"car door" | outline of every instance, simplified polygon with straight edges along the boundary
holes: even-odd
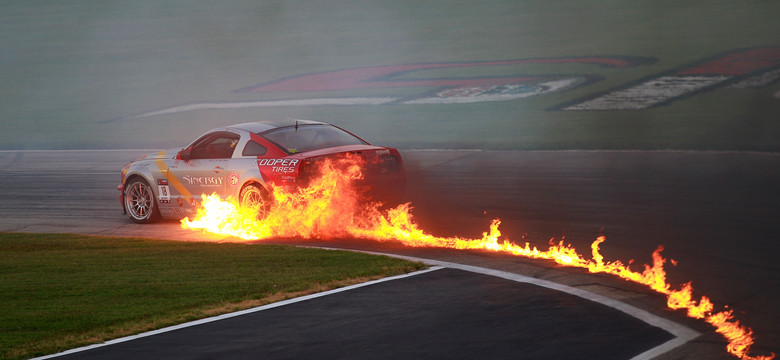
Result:
[[[203,136],[189,147],[189,158],[183,161],[179,161],[177,165],[169,168],[181,184],[192,194],[192,198],[199,202],[203,194],[208,195],[215,193],[223,197],[226,196],[227,182],[227,175],[231,158],[239,139],[239,135],[228,132],[215,132]]]

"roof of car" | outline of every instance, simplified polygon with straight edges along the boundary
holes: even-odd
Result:
[[[265,131],[288,126],[293,126],[297,124],[301,125],[320,124],[326,124],[326,123],[317,121],[297,119],[285,119],[283,120],[275,120],[251,122],[243,123],[230,126],[230,127],[248,131],[254,133],[261,133]]]

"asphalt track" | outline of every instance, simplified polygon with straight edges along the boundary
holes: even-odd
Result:
[[[544,247],[548,239],[564,237],[585,255],[596,235],[608,236],[601,248],[605,258],[650,263],[650,254],[660,243],[667,247],[663,254],[678,261],[677,267],[668,267],[670,284],[692,281],[696,294],[709,296],[716,305],[734,308],[740,321],[754,329],[757,341],[752,354],[780,353],[780,332],[776,302],[779,286],[777,252],[780,154],[693,152],[576,152],[405,151],[410,176],[409,193],[417,220],[426,230],[437,235],[479,236],[493,217],[502,219],[501,230],[507,238]],[[670,340],[671,334],[607,306],[534,285],[513,282],[448,268],[234,318],[213,322],[227,328],[220,331],[201,325],[92,350],[115,358],[181,354],[181,358],[258,356],[258,349],[275,349],[276,358],[408,357],[503,358],[515,353],[517,358],[629,358]],[[197,240],[218,238],[180,229],[175,221],[141,227],[121,216],[116,189],[121,166],[146,151],[107,151],[29,152],[0,151],[0,231],[59,232]],[[332,241],[284,240],[291,244],[347,248],[397,254],[518,274],[567,286],[623,303],[703,334],[657,357],[661,359],[728,359],[724,340],[705,324],[665,308],[663,298],[643,287],[604,275],[593,275],[543,262],[484,252],[420,248],[411,249],[392,242],[346,240]],[[90,358],[87,351],[73,354],[67,358]],[[207,350],[203,338],[216,339]],[[164,353],[163,345],[173,346],[171,353]],[[479,345],[464,340],[477,336]],[[332,347],[333,343],[356,344]],[[255,334],[237,338],[230,335]]]

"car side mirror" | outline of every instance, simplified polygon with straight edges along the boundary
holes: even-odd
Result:
[[[191,158],[191,149],[189,148],[184,148],[186,149],[182,149],[177,155],[177,158],[184,161],[189,161]]]

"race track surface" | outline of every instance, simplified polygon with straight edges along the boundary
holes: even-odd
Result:
[[[776,224],[780,194],[780,156],[774,154],[707,152],[575,152],[407,151],[403,153],[409,173],[409,195],[417,219],[423,229],[436,235],[479,237],[494,217],[502,219],[501,230],[508,239],[545,248],[549,238],[564,239],[586,255],[594,238],[604,234],[608,240],[600,246],[606,260],[634,260],[638,264],[651,262],[650,255],[658,245],[665,245],[664,257],[676,259],[678,266],[667,268],[671,285],[692,281],[697,295],[707,295],[719,306],[728,305],[736,310],[738,319],[754,330],[757,341],[752,353],[780,352],[779,310],[774,306],[780,290],[776,259],[780,232]],[[9,151],[0,153],[0,231],[63,232],[125,236],[143,236],[182,240],[220,239],[182,229],[174,221],[145,226],[133,224],[121,214],[116,187],[122,165],[148,151],[81,151],[59,152]],[[409,249],[393,242],[381,243],[345,239],[338,241],[289,240],[285,243],[378,251],[483,267],[549,280],[613,298],[690,327],[704,335],[660,357],[664,359],[733,358],[725,353],[725,341],[705,324],[664,308],[664,298],[649,290],[606,275],[593,275],[544,262],[485,252],[467,252],[438,249]],[[598,320],[572,318],[598,326]]]
[[[496,359],[517,358],[540,359],[626,359],[672,338],[669,333],[602,305],[536,286],[454,269],[443,269],[400,280],[387,282],[224,320],[58,357],[62,360],[113,359],[185,359],[206,358],[239,359],[438,359]],[[615,346],[604,346],[604,339],[609,339]]]

